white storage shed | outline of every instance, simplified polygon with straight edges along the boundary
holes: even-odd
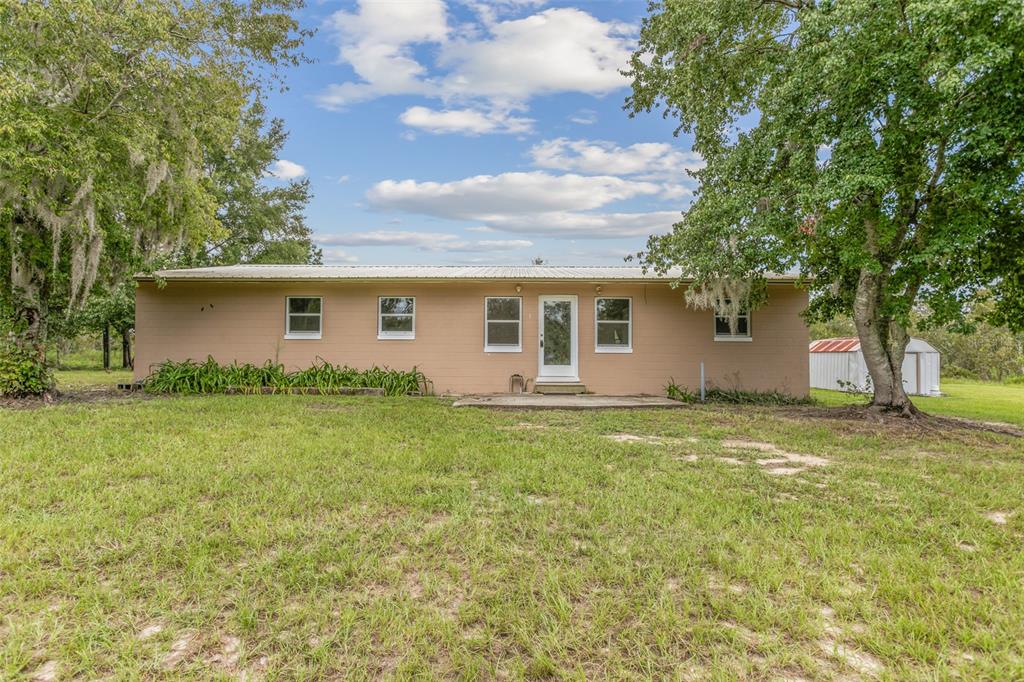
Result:
[[[869,376],[858,338],[840,338],[814,341],[810,345],[810,384],[812,388],[839,390],[866,390],[869,385]],[[940,353],[923,339],[912,338],[908,345],[902,368],[903,381],[907,394],[940,396]]]

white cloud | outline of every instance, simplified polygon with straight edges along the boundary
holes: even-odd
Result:
[[[670,200],[680,199],[686,197],[692,197],[694,193],[692,188],[682,185],[669,183],[671,184],[665,184],[660,195],[663,199]]]
[[[580,239],[598,239],[637,237],[667,233],[680,218],[680,211],[663,211],[628,213],[584,213],[565,211],[517,215],[494,215],[489,221],[490,225],[499,231],[529,235],[541,235],[561,238]]]
[[[471,248],[464,249],[462,250],[485,251],[489,251],[496,250],[500,251],[521,249],[533,247],[534,243],[530,240],[516,239],[511,240],[481,240],[474,243]]]
[[[410,246],[422,248],[433,246],[446,241],[458,240],[458,236],[449,234],[424,232],[380,230],[376,231],[345,233],[336,234],[318,238],[318,243],[329,245],[360,246]]]
[[[316,99],[320,106],[337,111],[351,104],[386,95],[411,94],[428,94],[437,88],[426,77],[427,69],[415,59],[410,46],[422,43],[444,43],[449,33],[445,3],[441,0],[418,0],[414,2],[375,2],[361,0],[356,12],[337,11],[327,20],[326,25],[338,46],[339,60],[350,65],[361,81],[329,85]]]
[[[596,111],[589,109],[581,109],[568,117],[568,121],[581,125],[591,125],[597,122],[598,118]]]
[[[570,140],[564,137],[540,142],[531,148],[530,154],[535,165],[542,168],[599,174],[635,175],[646,178],[688,178],[687,171],[697,170],[705,166],[700,154],[680,150],[667,143],[638,143],[623,148],[612,142],[596,140]]]
[[[471,8],[485,25],[492,25],[500,15],[519,10],[525,7],[531,8],[540,6],[545,4],[546,0],[462,0],[462,3]]]
[[[433,122],[438,123],[437,115],[450,114],[441,127],[450,128],[453,111],[465,118],[468,112],[500,111],[519,127],[529,120],[509,117],[507,112],[522,107],[534,96],[563,92],[578,92],[602,96],[628,84],[620,70],[628,64],[636,28],[620,22],[602,22],[586,12],[575,8],[552,8],[523,18],[498,21],[496,10],[534,6],[539,2],[508,0],[498,5],[469,3],[478,10],[479,23],[452,28],[443,0],[421,0],[417,2],[373,2],[361,0],[356,12],[337,11],[325,23],[338,47],[339,61],[350,65],[358,79],[330,85],[315,98],[323,108],[338,110],[355,103],[387,95],[416,95],[473,104],[467,108],[434,112]],[[512,132],[507,124],[489,127],[478,119],[450,132]],[[421,62],[422,47],[427,45],[436,56],[432,63]]]
[[[282,180],[288,180],[298,178],[306,175],[306,169],[300,164],[285,159],[281,159],[274,162],[267,171],[267,175]]]
[[[341,249],[333,248],[324,248],[322,250],[323,260],[325,264],[348,264],[358,262],[358,258]]]
[[[612,202],[645,197],[663,198],[673,186],[608,176],[556,175],[541,171],[476,176],[444,183],[388,180],[377,183],[366,194],[371,207],[452,220],[469,220],[480,223],[464,229],[471,232],[484,233],[501,232],[562,238],[599,239],[642,236],[667,232],[680,217],[679,210],[635,212],[596,212]],[[387,233],[390,240],[398,239],[395,233]]]
[[[493,240],[481,240],[477,241],[467,240],[454,234],[429,232],[377,230],[364,232],[342,233],[317,237],[317,243],[324,246],[389,247],[407,246],[430,252],[477,252],[508,251],[532,247],[534,242],[523,239]]]
[[[512,116],[508,113],[495,110],[487,112],[471,109],[452,109],[436,110],[421,106],[413,106],[400,115],[401,122],[408,126],[436,134],[451,133],[462,133],[470,135],[477,135],[489,133],[502,133],[519,134],[532,132],[533,119]]]
[[[629,81],[620,72],[627,64],[631,54],[633,27],[617,22],[602,22],[586,12],[572,8],[554,8],[523,18],[493,24],[489,38],[481,40],[454,39],[442,47],[438,63],[449,71],[443,83],[444,94],[523,102],[537,95],[561,92],[581,92],[601,96],[626,85]]]
[[[475,220],[494,227],[491,217],[506,214],[518,215],[555,211],[595,209],[615,201],[657,194],[663,190],[658,184],[624,179],[611,176],[583,176],[574,174],[554,175],[541,171],[476,176],[445,183],[385,180],[374,185],[367,193],[367,198],[372,206],[451,219]]]

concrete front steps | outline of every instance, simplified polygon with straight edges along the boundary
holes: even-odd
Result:
[[[534,392],[539,394],[556,395],[567,395],[582,394],[587,392],[585,385],[579,382],[555,383],[546,383],[536,383],[534,387]]]

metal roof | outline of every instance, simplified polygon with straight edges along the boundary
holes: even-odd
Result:
[[[841,352],[856,352],[860,350],[861,346],[859,339],[855,337],[846,338],[824,339],[811,342],[808,351],[812,353]],[[912,337],[908,343],[906,352],[927,353],[938,353],[937,349],[923,339]]]
[[[860,349],[860,342],[858,338],[854,337],[852,338],[824,339],[815,341],[810,344],[809,351],[812,353],[837,352],[853,352]]]
[[[681,269],[673,269],[662,276],[635,266],[455,266],[433,265],[262,265],[239,265],[161,270],[150,275],[141,273],[136,279],[149,280],[157,278],[169,280],[220,280],[245,281],[268,280],[363,280],[386,279],[419,280],[514,280],[519,281],[564,280],[606,281],[610,280],[673,281],[683,276]],[[795,282],[796,275],[766,275],[770,281]]]

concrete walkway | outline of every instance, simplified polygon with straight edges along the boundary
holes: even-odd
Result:
[[[453,407],[483,407],[505,409],[568,409],[572,410],[595,409],[677,408],[684,407],[684,403],[657,396],[618,396],[578,394],[574,395],[563,395],[523,393],[524,394],[495,394],[466,396],[453,402]]]

